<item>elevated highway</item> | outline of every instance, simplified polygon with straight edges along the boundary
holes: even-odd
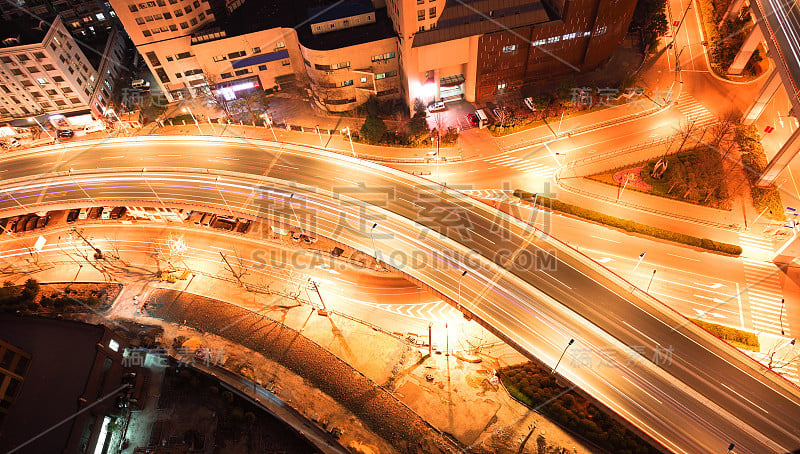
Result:
[[[713,337],[618,276],[539,230],[459,193],[393,169],[312,148],[237,139],[180,137],[129,138],[74,144],[6,155],[0,161],[0,217],[71,205],[182,205],[252,216],[274,217],[380,256],[383,260],[446,295],[464,311],[525,353],[554,366],[571,339],[576,339],[570,349],[605,361],[601,364],[564,360],[558,372],[675,453],[723,452],[734,442],[737,453],[785,453],[800,449],[796,422],[800,416],[798,389],[735,349]]]

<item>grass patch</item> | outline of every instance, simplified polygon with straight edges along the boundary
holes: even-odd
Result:
[[[751,195],[754,207],[758,213],[764,212],[764,216],[770,219],[778,221],[785,221],[784,209],[780,193],[774,184],[764,187],[755,186],[768,163],[765,152],[761,143],[761,138],[755,126],[738,125],[735,130],[734,139],[741,151],[741,160],[745,174],[751,187]]]
[[[710,239],[697,237],[611,216],[544,196],[539,196],[535,199],[537,204],[546,208],[572,215],[595,222],[624,230],[629,232],[636,233],[717,252],[739,256],[742,252],[742,248],[737,245],[714,241]],[[532,200],[534,194],[515,189],[514,196],[524,200]]]
[[[754,333],[713,323],[697,319],[689,319],[702,328],[708,331],[715,336],[724,340],[735,347],[740,349],[744,349],[754,351],[760,351],[760,345],[757,337]]]
[[[659,159],[653,159],[642,167],[640,175],[644,182],[652,186],[650,193],[655,195],[719,209],[730,209],[730,202],[726,183],[727,179],[722,158],[718,151],[708,146],[702,146],[695,148],[681,151],[662,157],[667,165],[667,169],[659,179],[653,178],[651,172]]]
[[[655,454],[661,452],[615,420],[600,408],[582,396],[558,384],[548,368],[534,362],[529,362],[523,364],[505,367],[498,371],[499,377],[511,395],[563,427],[581,436],[600,447],[615,454]]]

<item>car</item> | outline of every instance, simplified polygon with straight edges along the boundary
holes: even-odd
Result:
[[[35,228],[38,229],[44,228],[48,223],[50,219],[51,218],[47,215],[38,218]]]
[[[110,219],[118,219],[124,216],[127,211],[127,207],[114,207],[111,211],[110,215]]]
[[[131,86],[132,88],[147,91],[145,90],[149,90],[150,86],[150,82],[143,80],[145,79],[140,79],[132,81]]]
[[[22,215],[24,216],[20,216],[16,223],[14,227],[14,233],[18,233],[23,232],[30,216],[31,215]]]
[[[62,138],[70,138],[74,136],[74,131],[67,129],[61,129],[56,131],[56,133],[57,137]]]
[[[38,222],[40,218],[38,216],[34,215],[30,215],[25,226],[24,231],[28,231],[32,230],[36,227]]]
[[[80,215],[81,209],[73,209],[68,212],[66,222],[70,223],[73,222],[78,219],[79,215]]]
[[[446,110],[446,106],[444,102],[442,101],[437,101],[428,105],[427,109],[429,113],[434,112],[442,111]]]
[[[80,220],[85,220],[89,217],[88,216],[90,209],[86,208],[80,208],[79,214],[77,219]]]
[[[527,97],[523,99],[523,103],[528,109],[532,111],[536,111],[536,108],[534,104],[533,99],[532,97]]]
[[[101,207],[93,207],[89,209],[88,215],[88,219],[98,219],[100,216],[102,212],[103,208]]]
[[[211,225],[216,217],[216,215],[208,213],[204,213],[200,223],[202,226],[207,227]]]
[[[249,230],[251,224],[251,220],[238,219],[238,223],[236,227],[236,232],[241,233],[247,233]]]
[[[470,113],[466,115],[466,117],[470,125],[474,127],[479,126],[479,120],[478,116],[474,113]]]
[[[4,219],[0,219],[0,234],[5,233],[6,231],[6,227],[9,221],[9,218],[2,218]]]
[[[233,231],[235,227],[235,222],[225,218],[221,217],[216,217],[212,223],[210,227],[227,231]]]
[[[106,220],[110,219],[110,215],[112,210],[112,207],[104,206],[106,207],[103,207],[101,212],[100,219]]]
[[[3,233],[13,233],[18,222],[20,217],[18,216],[13,216],[15,217],[8,218],[8,221],[6,225]]]

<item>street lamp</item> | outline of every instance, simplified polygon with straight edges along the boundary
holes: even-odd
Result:
[[[467,270],[463,270],[463,271],[458,279],[458,296],[457,305],[460,310],[461,307],[461,282],[463,278],[468,272]]]
[[[377,262],[377,256],[377,251],[375,243],[373,231],[378,225],[377,223],[373,223],[373,224],[370,230],[370,235],[374,252],[374,257]]]
[[[57,143],[59,141],[51,134],[50,134],[49,130],[45,128],[44,127],[38,120],[36,117],[29,117],[28,120],[29,122],[32,121],[36,123],[39,126],[42,131],[46,133],[53,142]]]
[[[95,251],[94,256],[95,260],[100,260],[104,258],[100,249],[94,246],[76,229],[75,228],[75,233],[91,248]]]
[[[344,135],[345,132],[348,136],[350,144],[353,157],[357,157],[356,152],[355,152],[352,140],[351,132],[349,126],[346,126],[341,130]]]
[[[632,280],[634,276],[636,271],[641,263],[646,254],[646,252],[642,252],[639,256],[639,258],[636,264],[631,273],[631,278]]]
[[[652,284],[654,276],[655,276],[656,272],[656,270],[654,269],[648,284],[647,289],[646,291],[649,292],[651,284]]]
[[[784,309],[785,299],[786,298],[782,298],[781,303],[780,311],[779,316],[780,325],[781,329],[781,335],[785,335],[785,333],[782,321],[782,314]]]
[[[321,148],[322,147],[325,148],[325,146],[324,146],[319,125],[315,125],[315,129],[318,134],[319,139]]]
[[[732,453],[734,448],[735,448],[735,444],[734,443],[730,443],[728,447],[728,449],[727,454],[728,454]]]
[[[567,350],[569,346],[570,346],[574,343],[574,339],[570,339],[567,345],[561,355],[559,359],[553,369],[552,368],[551,374],[554,375],[556,370]]]
[[[259,116],[264,119],[266,124],[268,125],[271,131],[274,138],[275,142],[278,142],[278,140],[275,132],[273,128],[273,121],[271,117],[270,117],[268,113],[264,112]]]
[[[189,106],[187,106],[183,108],[182,109],[183,112],[188,112],[191,116],[192,117],[195,124],[198,129],[199,132],[202,136],[202,129],[201,129],[197,120]]]

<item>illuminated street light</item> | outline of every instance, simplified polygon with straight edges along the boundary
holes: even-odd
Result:
[[[273,128],[273,121],[269,114],[265,112],[261,114],[260,113],[260,117],[264,119],[266,124],[268,125],[272,133],[275,142],[279,142],[277,138],[276,134]]]
[[[355,152],[352,140],[351,132],[349,126],[346,126],[341,130],[343,134],[346,133],[349,139],[350,144],[353,157],[357,157],[356,152]]]
[[[565,348],[556,364],[553,368],[550,375],[554,375],[558,366],[563,358],[569,346],[570,346],[574,343],[574,339],[570,339],[566,347]]]
[[[321,148],[322,147],[325,148],[325,146],[323,142],[319,125],[315,125],[315,129],[318,134]]]
[[[188,112],[191,116],[200,134],[202,135],[202,129],[201,129],[197,120],[189,106],[187,106],[183,108],[182,109],[183,112]]]
[[[378,225],[377,223],[373,223],[373,224],[370,230],[370,235],[374,252],[374,257],[376,261],[378,260],[377,255],[377,251],[375,243],[373,231]]]
[[[123,130],[127,136],[128,132],[127,128],[113,108],[108,108],[103,110],[105,111],[103,113],[105,117],[109,112],[114,115],[114,116],[120,124],[122,126]]]
[[[59,142],[57,138],[56,138],[52,135],[51,134],[48,129],[44,128],[44,126],[40,123],[36,117],[29,117],[28,120],[29,122],[32,121],[36,123],[40,128],[43,132],[45,132],[54,143],[58,143]]]
[[[632,280],[634,276],[636,271],[641,263],[643,259],[646,255],[646,252],[642,252],[639,256],[639,258],[631,273],[631,280]]]
[[[731,454],[732,453],[734,448],[735,448],[735,444],[734,443],[730,443],[728,447],[728,449],[727,454]]]
[[[458,296],[457,305],[460,310],[461,307],[461,282],[463,278],[468,272],[467,270],[463,270],[461,274],[458,279]]]

